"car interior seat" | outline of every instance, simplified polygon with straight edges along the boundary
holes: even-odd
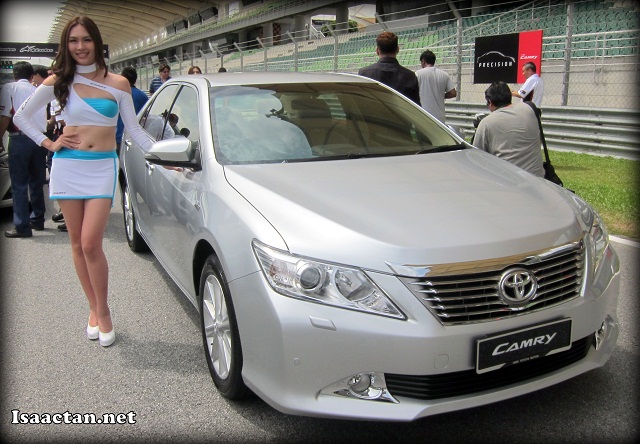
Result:
[[[309,98],[298,98],[291,101],[291,109],[290,113],[292,121],[301,128],[307,137],[311,146],[323,145],[341,143],[349,143],[348,136],[337,128],[337,122],[334,121],[328,104],[323,99],[307,97]]]

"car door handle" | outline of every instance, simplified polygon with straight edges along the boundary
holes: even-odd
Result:
[[[149,175],[151,175],[155,169],[155,165],[153,165],[147,161],[145,162],[145,166],[147,170]]]
[[[132,146],[132,144],[131,140],[128,139],[124,140],[124,142],[125,145],[127,150]]]

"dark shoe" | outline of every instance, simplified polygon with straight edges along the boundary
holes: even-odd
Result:
[[[45,229],[44,224],[45,223],[39,224],[31,222],[30,225],[33,230],[38,231],[42,231]]]
[[[68,231],[67,228],[66,223],[64,223],[57,226],[58,231],[59,230],[66,232]]]
[[[21,238],[32,237],[32,232],[25,233],[21,233],[14,229],[14,230],[4,232],[5,237],[10,238]]]
[[[61,222],[63,219],[64,221],[64,216],[62,212],[58,212],[52,216],[52,221],[55,222]]]

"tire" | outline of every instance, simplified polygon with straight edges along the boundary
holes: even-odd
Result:
[[[129,188],[127,183],[125,185],[122,194],[122,205],[126,238],[129,248],[134,252],[139,253],[148,251],[149,248],[144,240],[137,230],[136,225],[136,220]]]
[[[218,259],[212,255],[207,258],[203,267],[200,282],[200,315],[202,336],[205,355],[210,373],[216,387],[225,398],[233,400],[243,399],[250,395],[250,391],[246,386],[242,378],[242,367],[243,363],[240,339],[234,310],[227,283]]]

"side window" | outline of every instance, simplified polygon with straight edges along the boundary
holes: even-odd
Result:
[[[198,103],[196,91],[192,87],[184,86],[179,93],[171,109],[168,120],[168,125],[171,129],[174,137],[185,137],[194,142],[199,142],[199,134]]]
[[[174,137],[173,129],[167,123],[167,118],[174,98],[179,87],[178,85],[172,85],[163,89],[158,95],[151,106],[147,110],[140,123],[149,134],[153,138],[157,141]]]

